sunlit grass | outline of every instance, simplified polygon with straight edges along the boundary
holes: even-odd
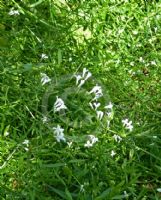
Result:
[[[161,34],[161,3],[157,1],[128,1],[106,0],[72,1],[32,0],[12,1],[0,1],[0,49],[1,53],[0,64],[0,127],[1,132],[0,139],[0,193],[1,199],[64,199],[97,200],[106,199],[159,200],[161,196],[160,190],[161,186],[161,160],[160,156],[161,150],[161,86],[160,54]],[[98,91],[92,90],[95,86],[101,86]]]

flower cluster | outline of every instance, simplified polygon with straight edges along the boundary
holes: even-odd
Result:
[[[133,129],[132,121],[127,120],[129,119],[124,119],[123,121],[122,119],[123,126],[130,131],[134,130]]]
[[[106,105],[105,105],[103,110],[99,109],[101,107],[101,103],[97,100],[103,96],[102,87],[96,84],[88,93],[89,94],[94,95],[93,99],[89,102],[90,107],[95,111],[97,119],[101,120],[106,116],[105,118],[107,122],[107,126],[109,129],[110,123],[110,122],[113,118],[113,106],[112,102],[110,102]],[[75,75],[76,81],[76,85],[79,89],[92,75],[91,72],[89,72],[85,67],[81,75]],[[53,127],[54,133],[55,139],[56,137],[57,142],[62,142],[60,141],[66,142],[66,139],[64,135],[64,129],[59,126],[61,125],[57,125],[57,127]],[[62,110],[66,110],[68,108],[67,107],[64,102],[60,97],[56,96],[56,100],[53,106],[54,112],[54,113],[58,112]],[[98,143],[98,138],[93,135],[88,135],[88,139],[84,145],[84,147],[88,148],[93,146],[97,141]],[[130,131],[134,130],[133,129],[132,121],[127,120],[129,119],[124,119],[123,121],[122,119],[123,126]],[[47,74],[41,73],[41,81],[43,86],[47,83],[51,81],[51,79],[46,75]],[[113,137],[114,140],[119,143],[123,140],[122,139],[119,135],[114,134]],[[42,120],[44,124],[48,122],[48,119],[45,115]],[[67,144],[70,148],[73,142],[67,141]],[[116,153],[112,150],[111,152],[111,156],[114,157]],[[45,59],[46,54],[42,55],[42,59]]]
[[[95,97],[91,100],[93,101],[97,100],[96,101],[101,97],[103,96],[103,95],[101,86],[95,85],[97,86],[92,87],[94,88],[88,93],[90,94],[94,93]]]
[[[44,85],[52,80],[44,73],[41,73],[41,81],[42,85]]]
[[[83,68],[83,70],[82,75],[75,75],[76,81],[76,85],[80,88],[86,81],[88,79],[92,76],[91,72],[90,72],[85,68]]]
[[[84,146],[90,148],[88,147],[92,147],[97,141],[98,143],[98,138],[93,135],[89,135],[89,140],[87,140],[87,141],[84,145]]]
[[[113,137],[116,142],[120,143],[122,140],[122,138],[118,135],[114,134]]]
[[[41,55],[41,59],[48,59],[48,56],[46,54],[42,53]]]
[[[20,15],[19,11],[18,10],[14,10],[14,8],[11,8],[11,9],[8,14],[12,16],[15,15]]]
[[[57,142],[63,141],[66,142],[66,140],[64,136],[64,129],[59,126],[61,125],[57,125],[57,127],[53,127],[54,133],[55,139],[56,137]]]
[[[24,147],[25,150],[28,151],[29,151],[29,139],[28,141],[27,139],[22,142],[22,143]]]
[[[65,105],[63,100],[57,96],[56,98],[57,98],[55,103],[54,104],[54,112],[59,112],[60,110],[67,109],[67,107]]]

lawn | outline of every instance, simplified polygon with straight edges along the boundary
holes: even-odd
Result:
[[[0,148],[0,200],[82,200],[117,200],[121,199],[134,200],[161,200],[161,194],[161,0],[155,0],[29,0],[0,0]]]

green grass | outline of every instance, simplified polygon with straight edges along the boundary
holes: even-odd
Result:
[[[36,200],[70,200],[74,199],[87,200],[113,200],[117,199],[140,200],[161,200],[161,194],[156,190],[161,187],[161,71],[161,1],[148,0],[90,0],[86,1],[62,0],[25,0],[21,1],[15,0],[0,0],[0,122],[0,199],[5,200],[17,199]],[[95,84],[101,85],[104,96],[99,99],[101,105],[100,110],[111,101],[113,105],[113,116],[110,120],[110,128],[106,127],[107,115],[101,121],[97,119],[96,114],[89,106],[92,95],[87,94]],[[82,73],[83,68],[87,68],[92,73],[92,77],[79,90],[75,83],[74,75]],[[68,108],[64,113],[53,113],[53,106],[57,96],[61,97]],[[56,142],[53,129],[59,124],[64,130],[64,134],[67,142]],[[89,135],[95,135],[99,140],[90,148],[84,147]],[[122,121],[125,117],[132,121],[134,129],[130,132],[122,126]],[[41,85],[41,73],[45,73],[51,78],[51,82]],[[116,142],[113,137],[116,133],[122,138],[122,142]],[[9,15],[11,8],[19,11],[19,15]],[[50,120],[44,124],[42,120],[45,115]],[[47,55],[47,59],[40,58],[43,53]],[[23,144],[24,140],[29,140],[29,144]],[[112,158],[111,150],[116,153]]]

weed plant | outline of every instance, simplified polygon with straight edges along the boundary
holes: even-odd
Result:
[[[153,0],[84,0],[80,1],[68,0],[0,0],[0,120],[0,199],[5,200],[17,199],[34,200],[104,200],[129,199],[127,200],[161,200],[161,79],[161,2]]]

